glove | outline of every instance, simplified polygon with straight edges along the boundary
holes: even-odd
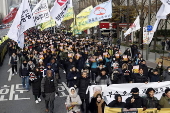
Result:
[[[45,98],[45,92],[42,92],[42,97]]]

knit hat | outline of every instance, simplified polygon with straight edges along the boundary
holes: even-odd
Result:
[[[140,90],[136,87],[131,89],[131,94],[132,92],[135,93],[140,92],[138,91]]]
[[[51,66],[51,63],[47,63],[47,66]]]

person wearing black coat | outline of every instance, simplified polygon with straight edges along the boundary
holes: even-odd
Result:
[[[147,78],[148,76],[148,68],[146,64],[146,61],[144,60],[142,60],[140,66],[138,67],[143,69],[144,76],[145,75]]]
[[[82,102],[81,109],[83,112],[86,111],[86,113],[88,113],[89,101],[89,94],[86,94],[86,91],[88,87],[90,84],[90,79],[87,74],[89,74],[87,72],[83,71],[79,80],[78,81],[78,85],[77,86],[79,89],[78,93],[80,97]],[[84,103],[85,101],[86,109],[84,109],[84,108]]]
[[[115,94],[115,100],[114,100],[108,104],[108,107],[120,108],[124,108],[125,107],[125,103],[123,102],[122,101],[122,96],[119,94]]]
[[[76,66],[71,66],[73,67],[69,70],[71,71],[69,72],[67,77],[68,85],[69,89],[71,87],[77,88],[78,80],[80,78],[80,74],[79,71],[74,67]]]
[[[42,77],[41,73],[37,67],[35,70],[34,68],[34,72],[32,76],[30,76],[30,78],[32,86],[32,91],[35,98],[35,102],[38,103],[41,101],[40,97],[41,93],[41,81],[43,77]]]
[[[59,65],[56,61],[56,59],[52,58],[51,61],[51,68],[54,70],[56,79],[60,79],[59,66]]]
[[[132,93],[132,96],[127,98],[126,100],[126,104],[125,106],[127,109],[134,108],[141,108],[146,109],[145,100],[141,97],[139,95],[139,89],[135,87],[134,89],[133,87],[130,93]]]
[[[147,83],[148,81],[148,79],[146,75],[144,75],[143,70],[144,69],[139,69],[139,73],[135,73],[133,76],[134,80],[134,83]]]
[[[150,82],[160,82],[160,76],[158,72],[159,71],[155,69],[154,71],[153,69],[153,72],[150,76]]]

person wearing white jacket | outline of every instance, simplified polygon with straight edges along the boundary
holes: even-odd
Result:
[[[81,112],[80,107],[82,103],[82,102],[79,95],[77,93],[74,87],[71,87],[69,90],[69,94],[66,100],[66,101],[65,105],[66,103],[67,113],[80,113]]]

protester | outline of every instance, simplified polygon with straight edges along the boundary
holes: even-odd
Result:
[[[102,69],[104,70],[101,70],[101,75],[98,75],[96,79],[97,84],[102,85],[110,85],[111,83],[111,81],[109,77],[108,76],[107,74],[106,76],[106,70]]]
[[[145,101],[146,108],[158,108],[156,109],[160,110],[159,100],[154,96],[155,92],[156,91],[152,88],[148,88],[146,92],[146,96],[144,97]]]
[[[42,77],[41,73],[37,67],[36,69],[35,67],[34,72],[31,73],[30,78],[32,86],[32,91],[35,98],[35,103],[37,103],[41,102],[41,97],[40,99],[41,91],[41,83]]]
[[[19,71],[19,75],[22,79],[22,84],[23,88],[27,90],[28,92],[29,90],[29,68],[30,68],[26,60],[24,61],[23,62],[20,67]]]
[[[41,88],[42,96],[43,96],[45,100],[45,104],[46,110],[44,111],[48,112],[53,113],[54,107],[55,93],[58,94],[58,87],[57,82],[54,75],[51,73],[53,73],[52,70],[47,70],[46,76],[42,79],[41,84]]]
[[[164,81],[170,81],[170,66],[166,68],[168,69],[163,72]]]
[[[81,113],[80,107],[82,103],[82,102],[79,95],[77,93],[74,87],[71,87],[69,90],[69,96],[67,96],[66,103],[65,102],[67,109],[67,113]]]
[[[12,56],[10,56],[9,61],[9,63],[8,63],[12,68],[12,74],[13,76],[15,72],[17,75],[17,64],[19,60],[19,59],[16,54],[17,53],[12,53]]]
[[[102,99],[102,95],[98,92],[95,92],[94,95],[91,100],[89,107],[90,112],[93,113],[104,113],[104,109],[106,105],[105,101]]]
[[[165,94],[164,92],[159,102],[159,104],[160,104],[162,108],[170,108],[170,103],[169,105],[170,101],[170,89],[169,88],[165,90]]]
[[[125,105],[127,109],[134,108],[143,108],[145,111],[146,107],[145,100],[141,97],[139,95],[139,89],[137,88],[132,88],[130,93],[132,93],[132,96],[126,99],[126,105]]]
[[[87,72],[85,71],[83,71],[79,80],[78,83],[77,88],[78,86],[79,90],[78,93],[80,97],[82,102],[81,109],[83,112],[86,111],[85,113],[88,113],[89,101],[89,94],[86,94],[86,91],[88,87],[90,84],[90,79]],[[85,110],[84,107],[84,103],[85,105]]]
[[[125,107],[125,103],[123,102],[122,101],[122,96],[120,94],[116,94],[115,96],[115,100],[114,100],[108,104],[108,107],[120,108],[124,108]]]

